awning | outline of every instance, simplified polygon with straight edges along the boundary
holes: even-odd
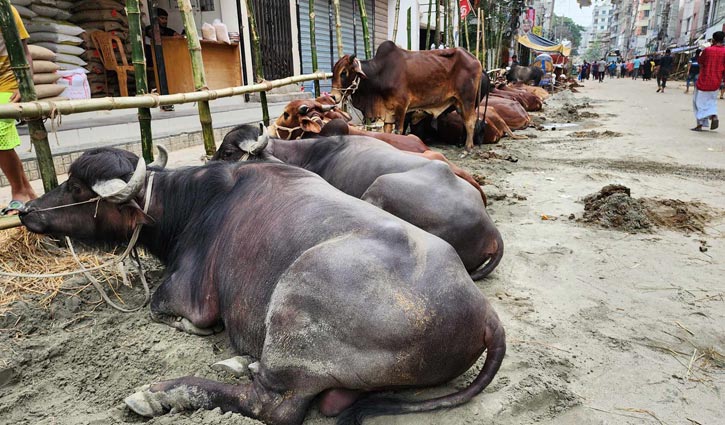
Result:
[[[558,44],[552,41],[536,35],[532,33],[529,33],[518,37],[518,42],[523,45],[532,49],[543,52],[554,52],[563,54],[565,56],[569,56],[571,52],[571,48],[560,43]]]

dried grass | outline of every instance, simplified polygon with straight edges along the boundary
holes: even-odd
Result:
[[[78,266],[69,251],[58,247],[47,237],[31,233],[26,228],[17,228],[0,232],[0,244],[3,248],[0,252],[0,271],[8,273],[38,274],[63,273],[78,270]],[[67,277],[39,278],[24,278],[0,276],[0,314],[5,313],[13,302],[32,296],[39,301],[40,306],[48,306],[57,294],[63,292],[61,288]],[[84,266],[90,267],[99,265],[112,257],[115,253],[80,252],[79,257]],[[113,269],[94,272],[102,281],[117,282],[119,278],[118,272]],[[87,284],[74,289],[72,293],[79,292],[86,288]]]

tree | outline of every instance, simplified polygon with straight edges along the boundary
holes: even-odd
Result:
[[[582,34],[585,28],[575,23],[571,18],[554,15],[554,24],[552,29],[555,40],[569,39],[572,42],[573,54],[575,54],[581,42]]]

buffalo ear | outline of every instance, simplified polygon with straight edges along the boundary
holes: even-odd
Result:
[[[147,225],[154,224],[155,220],[151,217],[147,215],[134,199],[119,206],[120,210],[125,213],[129,215],[129,220],[132,228],[135,228],[138,224]]]
[[[317,135],[321,131],[322,127],[318,122],[307,117],[301,117],[300,127],[306,132],[316,133]]]

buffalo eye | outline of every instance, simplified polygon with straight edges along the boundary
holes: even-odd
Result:
[[[222,157],[225,158],[230,158],[233,154],[233,152],[227,150],[222,152]]]
[[[69,182],[68,187],[68,188],[72,195],[77,196],[81,195],[82,191],[82,187],[77,183],[75,182]]]

